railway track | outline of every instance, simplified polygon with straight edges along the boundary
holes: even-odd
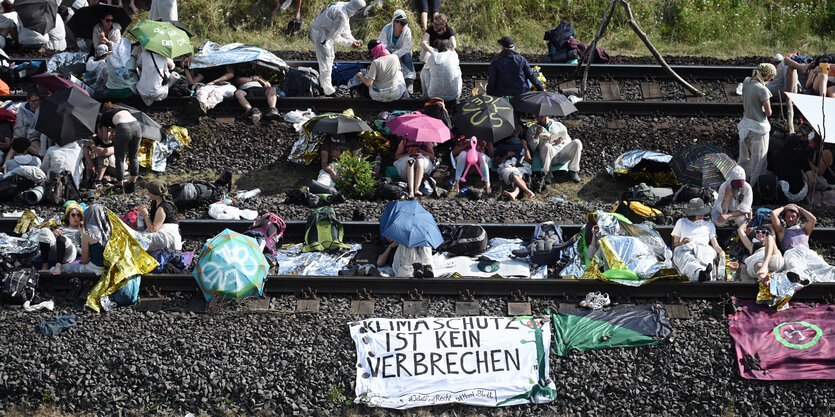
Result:
[[[700,283],[660,280],[638,287],[629,287],[593,280],[476,278],[439,278],[425,279],[378,277],[286,276],[270,275],[264,291],[275,294],[299,294],[304,292],[322,294],[361,294],[413,297],[417,294],[439,296],[458,296],[462,294],[477,296],[510,296],[514,294],[571,299],[591,291],[604,291],[618,297],[671,299],[725,299],[731,295],[746,298],[753,298],[757,292],[757,283],[719,281]],[[243,221],[184,220],[179,223],[184,237],[205,237],[213,235],[226,228],[244,232],[251,222]],[[199,290],[192,275],[151,274],[143,277],[143,288],[154,288],[163,292],[195,292]],[[529,239],[536,224],[482,224],[490,237]],[[364,237],[375,236],[380,230],[377,222],[343,222],[346,240],[360,240]],[[835,293],[835,283],[815,283],[797,294],[798,300],[832,300]],[[72,289],[68,276],[53,276],[44,271],[41,276],[41,286],[50,291]],[[284,237],[289,241],[303,241],[305,221],[288,221]],[[830,245],[835,243],[835,228],[817,228],[814,236],[817,243]],[[16,219],[0,219],[0,231],[8,233],[13,229]],[[579,231],[582,225],[561,225],[564,234],[567,238]],[[672,226],[658,226],[659,233],[669,242]],[[718,232],[720,241],[728,237],[733,229],[721,228]],[[82,280],[93,281],[99,279],[92,275],[81,275]]]

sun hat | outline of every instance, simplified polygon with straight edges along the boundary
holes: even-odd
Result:
[[[694,198],[689,201],[687,206],[684,212],[688,216],[700,216],[707,215],[710,211],[710,207],[705,204],[701,198]]]

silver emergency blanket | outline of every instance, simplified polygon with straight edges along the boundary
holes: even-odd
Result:
[[[86,61],[89,54],[85,52],[60,52],[50,57],[46,64],[46,72],[57,73],[59,68],[64,66],[76,64],[86,64]]]
[[[535,267],[530,262],[529,258],[516,258],[512,256],[512,250],[523,248],[524,242],[520,239],[491,238],[489,242],[489,249],[478,256],[489,258],[499,263],[499,270],[492,272],[484,272],[478,269],[478,262],[475,258],[464,256],[450,256],[445,253],[438,253],[433,256],[434,272],[437,276],[447,276],[486,277],[500,276],[504,278],[521,278],[542,279],[547,278],[547,267]]]
[[[569,253],[571,260],[561,271],[562,278],[577,279],[600,279],[628,286],[639,286],[657,278],[660,270],[672,268],[671,253],[658,232],[648,223],[638,225],[625,223],[612,213],[597,211],[595,215],[599,228],[598,249],[594,255],[596,271],[587,271],[588,267],[584,264],[584,257],[579,248],[579,238]],[[637,279],[626,279],[610,278],[601,274],[611,268],[626,269],[635,273]]]
[[[33,228],[32,230],[20,237],[16,237],[10,236],[4,233],[0,233],[0,253],[7,254],[27,254],[38,251],[39,248],[38,233],[40,229]]]
[[[277,275],[284,275],[329,276],[337,276],[339,271],[343,269],[354,257],[357,251],[361,248],[361,244],[350,244],[350,250],[335,253],[319,252],[302,252],[304,244],[296,244],[286,248],[279,249],[276,254],[275,259],[278,264]]]
[[[616,174],[625,174],[632,168],[644,159],[662,163],[669,163],[673,156],[657,152],[645,150],[631,150],[619,156],[615,161],[613,166],[607,166],[607,172],[613,176]]]
[[[259,65],[279,71],[285,70],[289,67],[284,61],[265,49],[240,43],[233,43],[224,45],[220,45],[214,42],[208,41],[199,47],[193,57],[189,67],[197,69],[250,62],[254,62]]]
[[[789,301],[797,291],[810,284],[810,280],[804,279],[794,282],[791,281],[787,272],[779,272],[771,275],[767,282],[761,282],[759,286],[759,291],[756,299],[759,304],[766,304],[780,311],[785,310],[789,308]]]

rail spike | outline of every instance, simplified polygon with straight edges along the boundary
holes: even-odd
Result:
[[[510,297],[512,302],[524,302],[529,301],[526,293],[521,290],[522,289],[518,289],[510,293]]]
[[[301,293],[299,297],[301,299],[311,300],[317,298],[317,292],[316,290],[311,288],[312,287],[305,287],[307,288],[302,289]]]
[[[460,300],[460,301],[469,302],[474,302],[475,300],[475,293],[468,289],[464,289],[464,290],[459,292]]]
[[[406,301],[423,301],[423,292],[416,288],[412,288],[414,289],[409,290],[407,294],[407,298]]]
[[[357,290],[355,294],[355,299],[360,300],[372,300],[372,296],[370,291],[366,288],[364,287],[362,288]]]

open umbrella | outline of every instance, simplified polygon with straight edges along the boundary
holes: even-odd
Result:
[[[137,119],[141,127],[141,137],[154,141],[161,141],[163,136],[162,131],[162,126],[148,115],[141,111],[132,107],[120,103],[120,107],[129,111],[132,116]]]
[[[694,144],[692,145],[684,146],[676,150],[669,163],[674,175],[679,182],[692,184],[701,185],[702,181],[702,176],[701,172],[695,170],[695,166],[690,166],[703,156],[707,154],[716,153],[722,153],[721,149],[713,145],[707,144]]]
[[[101,103],[91,97],[84,91],[75,86],[71,88],[58,90],[51,96],[43,98],[35,128],[40,132],[48,136],[54,140],[61,146],[82,138],[90,137],[94,131]]]
[[[26,28],[45,35],[55,27],[55,22],[57,11],[57,4],[51,0],[17,0],[14,4],[14,9],[18,14],[21,24]]]
[[[538,116],[564,116],[576,112],[577,108],[574,105],[565,95],[544,91],[530,91],[514,97],[511,102],[515,111],[519,112],[532,114]]]
[[[67,23],[67,26],[76,37],[90,39],[92,38],[95,25],[100,23],[101,19],[105,16],[112,15],[114,19],[114,23],[118,23],[121,27],[123,31],[129,26],[132,20],[124,8],[101,3],[96,5],[85,7],[78,9]]]
[[[340,113],[329,113],[310,120],[307,124],[307,128],[312,131],[333,134],[351,133],[355,132],[368,131],[372,130],[369,125],[359,118],[353,117]]]
[[[55,74],[49,73],[42,73],[32,76],[31,78],[36,84],[46,89],[52,93],[56,92],[58,90],[72,88],[76,85],[70,81]],[[89,94],[86,90],[80,89],[83,92],[89,96]]]
[[[701,177],[701,181],[695,184],[703,187],[710,188],[718,187],[727,180],[730,173],[737,165],[736,161],[724,153],[711,153],[704,155],[690,165],[687,170],[700,173]]]
[[[185,32],[190,38],[194,36],[193,33],[188,30],[186,26],[181,23],[180,21],[174,20],[164,20],[161,18],[156,18],[158,19],[153,19],[154,21],[163,22],[168,22],[170,23],[177,28]]]
[[[206,300],[211,300],[215,295],[236,300],[252,295],[259,296],[263,293],[264,285],[268,269],[267,262],[258,243],[254,238],[226,229],[204,244],[195,267],[193,274]]]
[[[407,247],[430,247],[435,248],[443,242],[443,237],[432,214],[427,211],[415,200],[409,201],[393,201],[388,204],[380,218],[381,235]]]
[[[194,52],[188,36],[183,30],[176,28],[171,22],[161,22],[150,20],[142,20],[129,31],[142,45],[146,49],[150,51],[155,52],[165,57],[172,58]]]
[[[387,125],[393,134],[406,137],[415,142],[428,142],[441,143],[445,142],[451,138],[452,134],[450,130],[443,121],[420,113],[402,115],[388,122]]]
[[[513,108],[506,99],[487,95],[477,95],[459,105],[452,121],[465,137],[474,136],[483,140],[496,141],[507,137],[513,134],[515,129],[515,121]]]

